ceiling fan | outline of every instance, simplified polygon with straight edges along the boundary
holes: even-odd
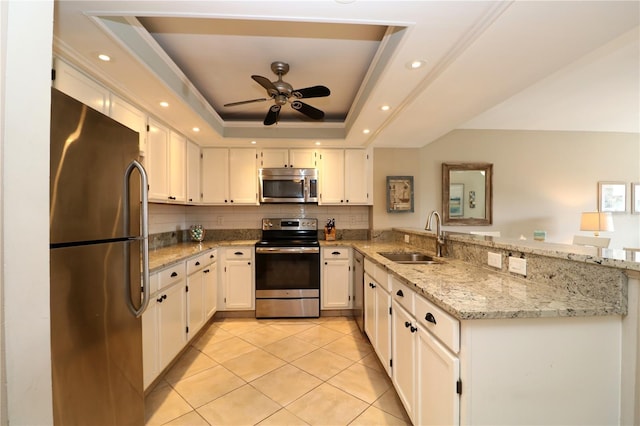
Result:
[[[261,98],[242,101],[225,104],[224,107],[228,107],[270,100],[274,100],[275,104],[270,107],[263,121],[264,125],[271,125],[277,122],[282,105],[289,102],[293,109],[313,119],[319,120],[324,117],[324,112],[299,100],[302,99],[320,97],[325,97],[330,95],[330,91],[327,87],[319,85],[300,89],[295,89],[288,83],[282,80],[282,76],[288,73],[289,69],[289,64],[279,61],[271,63],[271,69],[279,78],[275,81],[271,82],[268,78],[257,75],[252,75],[251,78],[267,90],[268,98]]]

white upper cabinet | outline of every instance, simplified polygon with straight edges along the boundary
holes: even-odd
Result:
[[[226,148],[202,148],[202,155],[201,171],[202,181],[202,202],[206,204],[225,204],[229,203],[229,150]]]
[[[334,205],[359,204],[363,205],[372,204],[372,157],[370,150],[356,149],[330,149],[320,151],[320,196],[319,204]]]
[[[240,148],[202,148],[202,202],[206,204],[233,205],[242,204],[257,205],[258,201],[257,171],[256,166],[257,150]]]
[[[168,176],[169,162],[168,158],[170,133],[169,129],[154,120],[150,117],[149,122],[148,142],[147,151],[144,161],[144,165],[148,174],[149,186],[149,199],[156,201],[167,201],[169,196],[169,178]]]
[[[169,200],[173,202],[177,202],[186,203],[186,138],[174,132],[171,132],[170,142],[169,163]]]
[[[187,197],[187,203],[192,204],[198,204],[201,200],[201,154],[200,147],[196,144],[188,140],[187,145],[187,171],[186,169],[187,187],[186,195]]]
[[[53,87],[72,97],[77,100],[106,115],[109,115],[109,106],[110,94],[109,90],[85,75],[60,59],[56,59],[54,63],[55,77],[53,83]]]
[[[315,168],[317,165],[317,151],[314,149],[264,149],[260,151],[258,161],[259,168]]]
[[[147,123],[147,117],[145,113],[131,104],[116,95],[111,94],[110,111],[110,117],[131,129],[139,133],[139,151],[143,156],[146,152],[146,139],[147,133],[146,129]]]

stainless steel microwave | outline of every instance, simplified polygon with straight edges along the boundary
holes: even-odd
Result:
[[[318,174],[317,169],[301,168],[264,168],[259,170],[260,200],[261,203],[318,203]]]

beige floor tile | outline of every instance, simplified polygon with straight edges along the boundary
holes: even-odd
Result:
[[[361,364],[357,363],[339,373],[328,381],[328,383],[348,393],[361,399],[370,404],[377,400],[383,394],[388,390],[391,385],[386,375]]]
[[[261,349],[256,349],[252,351],[224,362],[222,364],[232,372],[246,381],[249,382],[263,375],[280,367],[286,363],[279,358]]]
[[[284,332],[288,335],[292,335],[300,333],[310,329],[316,326],[316,323],[310,321],[302,320],[298,321],[287,321],[277,322],[273,324],[272,323],[272,327],[280,330]]]
[[[410,420],[402,403],[393,387],[391,387],[371,405],[404,420],[405,422],[410,423]]]
[[[218,363],[213,360],[207,355],[192,347],[189,347],[176,363],[171,368],[164,377],[167,382],[173,384],[185,378],[197,373],[216,366]]]
[[[198,413],[204,417],[206,421],[213,425],[254,425],[267,418],[281,408],[278,404],[271,400],[249,385],[246,385],[229,393],[197,409]]]
[[[348,424],[362,413],[368,408],[368,404],[330,385],[325,383],[311,391],[292,403],[286,408],[298,417],[307,422],[314,425],[344,425]]]
[[[348,318],[342,317],[330,317],[322,323],[322,326],[340,332],[344,334],[352,334],[360,333],[359,329],[357,325],[354,320]]]
[[[168,386],[157,386],[145,399],[145,425],[161,425],[177,418],[193,410],[193,409],[174,389]]]
[[[294,366],[287,364],[251,382],[252,386],[279,404],[285,406],[297,399],[322,383],[318,378],[303,371]]]
[[[262,348],[265,346],[280,340],[284,338],[288,337],[288,334],[281,330],[272,326],[268,325],[254,330],[251,330],[238,335],[242,339],[258,347]]]
[[[407,423],[401,419],[372,406],[354,420],[349,426],[382,426],[389,425],[398,426],[409,425],[412,423]]]
[[[308,426],[309,424],[305,422],[284,408],[283,408],[258,424],[261,426]]]
[[[387,374],[380,362],[376,353],[372,351],[371,353],[362,358],[358,363],[366,366],[382,373]]]
[[[319,348],[318,346],[303,340],[302,340],[295,336],[291,336],[286,338],[265,346],[263,349],[288,362],[293,361]]]
[[[255,330],[268,324],[266,324],[257,319],[253,318],[226,318],[221,320],[214,323],[215,324],[222,329],[231,333],[237,335],[253,330]]]
[[[353,361],[321,348],[306,355],[292,362],[293,365],[317,377],[322,380],[327,380],[329,379],[354,363]]]
[[[300,339],[319,346],[323,346],[336,340],[344,336],[344,334],[326,327],[319,325],[317,325],[305,331],[300,333],[296,334],[296,337]]]
[[[195,411],[190,412],[172,421],[165,424],[164,426],[209,426],[209,423]]]
[[[233,358],[252,351],[256,349],[255,346],[238,337],[232,337],[232,338],[206,346],[202,351],[218,363],[222,363]]]
[[[372,346],[363,339],[349,335],[347,335],[337,340],[326,345],[323,348],[330,351],[352,360],[355,361],[359,361],[367,355],[374,351],[373,350]]]
[[[179,382],[174,385],[176,391],[193,407],[197,408],[222,396],[246,384],[246,382],[222,366],[217,366],[194,375]]]
[[[210,344],[214,344],[225,340],[235,336],[231,333],[223,329],[218,326],[212,325],[200,336],[192,343],[192,347],[193,346],[201,350]]]

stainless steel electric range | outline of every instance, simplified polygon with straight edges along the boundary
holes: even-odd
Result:
[[[256,260],[255,265],[256,277],[256,318],[320,317],[320,249],[317,234],[317,218],[264,218],[262,222],[262,239],[255,245]]]

